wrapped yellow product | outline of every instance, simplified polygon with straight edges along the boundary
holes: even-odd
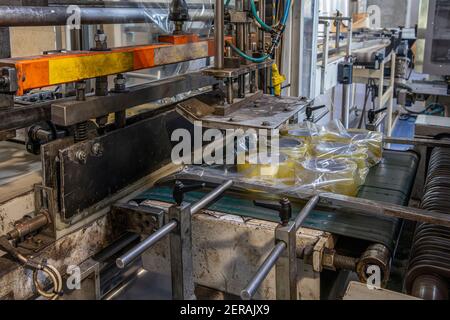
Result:
[[[283,126],[280,130],[280,135],[282,136],[296,138],[302,140],[307,144],[311,142],[312,137],[317,136],[319,132],[317,126],[313,123],[309,122],[305,122],[303,123],[295,124],[291,124]]]
[[[368,151],[366,146],[349,143],[333,142],[319,142],[313,146],[313,156],[314,156],[320,159],[338,159],[343,158],[351,160],[357,163],[359,169],[365,169],[368,165],[367,161],[368,157]]]
[[[351,137],[351,143],[368,148],[368,162],[370,167],[374,166],[380,162],[382,158],[383,144],[383,134],[379,132],[355,129],[350,129],[348,132]]]
[[[306,154],[308,150],[306,143],[303,140],[295,138],[287,137],[282,137],[279,141],[279,149],[281,154],[284,154],[293,159],[298,160],[305,158]]]
[[[255,156],[258,158],[251,161],[248,155],[244,164],[238,164],[237,169],[238,173],[243,175],[244,178],[261,181],[273,185],[281,184],[288,185],[293,185],[295,181],[295,171],[296,161],[284,154],[280,154],[277,156],[259,154]]]
[[[309,159],[298,163],[295,171],[296,177],[296,186],[303,188],[320,190],[351,196],[356,196],[359,187],[361,183],[356,163],[347,159],[340,158],[342,159]]]

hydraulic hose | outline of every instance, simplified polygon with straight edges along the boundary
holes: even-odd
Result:
[[[250,0],[251,10],[252,14],[255,19],[261,26],[265,31],[269,32],[273,32],[275,31],[272,27],[268,25],[258,16],[256,6],[254,0]],[[261,0],[259,1],[263,1],[265,0]]]
[[[240,56],[250,61],[255,63],[259,63],[264,62],[267,58],[271,57],[267,54],[264,55],[264,56],[256,58],[254,57],[249,56],[243,52],[231,43],[229,42],[226,43],[226,44],[231,47],[233,51],[234,51]]]
[[[258,16],[256,6],[254,0],[250,0],[251,10],[252,14],[257,22],[258,22],[265,31],[270,32],[276,32],[276,31],[273,26],[268,25]],[[289,15],[289,11],[291,6],[291,0],[287,0],[285,4],[283,15],[281,20],[280,23],[283,27],[286,23]]]

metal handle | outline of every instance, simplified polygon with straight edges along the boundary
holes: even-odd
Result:
[[[234,181],[228,180],[221,185],[216,188],[202,198],[197,202],[191,206],[191,214],[194,214],[206,207],[212,202],[218,198],[223,193],[229,188],[232,186],[233,182]]]
[[[267,276],[270,271],[276,263],[278,259],[286,248],[286,243],[279,241],[275,246],[267,257],[254,276],[248,284],[245,289],[242,290],[240,295],[243,300],[250,300],[254,295],[261,284]]]
[[[287,244],[283,241],[278,241],[272,250],[249,283],[245,289],[241,291],[241,298],[244,300],[250,300],[254,295],[261,284],[267,276],[270,271],[277,262],[283,252],[287,248]],[[318,203],[320,199],[320,195],[316,195],[310,199],[297,216],[295,220],[295,227],[293,231],[294,233],[300,227],[306,218]]]
[[[116,259],[116,264],[118,268],[122,269],[148,249],[160,240],[171,232],[176,228],[178,223],[173,220],[165,225],[161,228],[134,247],[132,249]]]
[[[116,263],[117,267],[122,269],[148,249],[164,237],[173,231],[177,226],[179,222],[172,220],[137,245],[126,253],[116,259]],[[230,180],[224,183],[216,188],[190,207],[191,208],[190,213],[193,214],[197,212],[208,205],[217,198],[230,187],[234,183]]]
[[[314,197],[310,199],[297,216],[295,220],[295,230],[298,230],[311,211],[312,211],[319,201],[320,200],[320,196],[319,195],[315,195]]]

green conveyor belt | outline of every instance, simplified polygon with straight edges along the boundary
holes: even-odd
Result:
[[[385,151],[383,159],[380,164],[371,169],[365,183],[360,189],[358,197],[371,200],[375,200],[400,205],[407,205],[414,180],[419,160],[417,155],[412,152]],[[335,234],[383,244],[393,250],[399,225],[399,220],[395,218],[384,217],[375,217],[342,212],[330,212],[314,210],[304,222],[304,227],[326,231]],[[277,212],[254,206],[250,199],[234,195],[226,195],[208,208],[212,210],[242,216],[278,222]],[[172,188],[168,186],[157,186],[141,194],[138,198],[173,203]],[[188,202],[194,202],[202,198],[207,191],[195,191],[186,194],[184,200]],[[298,213],[301,209],[301,205],[293,203],[293,212]]]

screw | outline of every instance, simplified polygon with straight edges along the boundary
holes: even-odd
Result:
[[[85,152],[81,150],[80,150],[76,152],[76,157],[77,159],[80,163],[85,164],[87,160],[87,156],[86,152]]]
[[[94,143],[92,146],[91,150],[94,155],[97,156],[101,156],[103,152],[103,149],[100,143]]]

